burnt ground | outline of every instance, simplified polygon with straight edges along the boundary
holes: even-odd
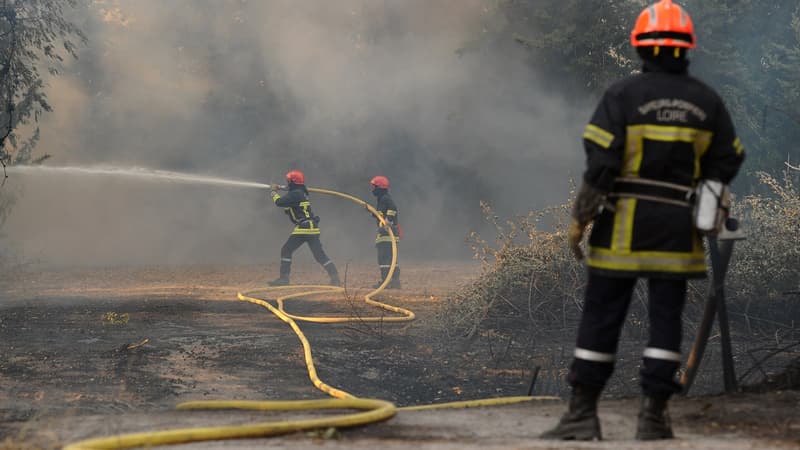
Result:
[[[236,300],[236,292],[260,289],[275,271],[273,267],[208,267],[195,266],[60,270],[24,267],[3,273],[0,285],[0,449],[57,447],[76,440],[125,432],[284,419],[288,417],[248,412],[184,412],[172,410],[178,402],[209,399],[282,400],[327,398],[309,382],[300,343],[289,327],[263,307]],[[444,296],[476,275],[480,268],[470,263],[406,264],[403,270],[405,289],[382,296],[380,300],[415,311],[418,320],[401,324],[354,322],[340,325],[300,323],[311,344],[318,375],[325,383],[361,397],[383,398],[402,406],[527,394],[536,361],[554,361],[555,367],[543,366],[533,394],[564,395],[563,376],[574,336],[566,331],[559,340],[541,346],[542,357],[514,360],[512,345],[484,335],[468,341],[448,337],[434,316]],[[577,445],[593,448],[800,448],[800,391],[788,389],[800,375],[800,368],[788,363],[789,371],[762,374],[764,382],[739,394],[717,395],[722,381],[712,367],[698,381],[698,396],[676,398],[670,406],[678,440],[645,445],[632,440],[637,406],[635,372],[622,364],[607,398],[600,405],[606,441]],[[478,409],[401,412],[388,422],[342,432],[325,441],[305,433],[267,439],[198,443],[174,448],[316,448],[322,445],[328,448],[571,448],[574,444],[537,441],[533,437],[554,423],[564,409],[564,402],[550,401]],[[356,289],[373,282],[374,267],[348,267],[348,293],[288,301],[287,310],[300,315],[375,315],[380,313],[363,305]],[[296,277],[319,283],[325,279],[316,267],[300,268]]]

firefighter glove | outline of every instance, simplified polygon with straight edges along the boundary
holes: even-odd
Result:
[[[582,251],[581,244],[586,226],[586,224],[582,224],[576,220],[573,220],[569,226],[568,235],[568,240],[571,251],[576,259],[580,261],[584,258],[583,249]]]
[[[607,208],[606,192],[590,185],[584,181],[581,186],[574,202],[572,213],[572,217],[579,222],[585,224],[590,222],[601,212],[604,207]]]

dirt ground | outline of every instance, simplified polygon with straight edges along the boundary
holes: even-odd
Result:
[[[309,382],[300,342],[288,326],[261,306],[236,300],[236,293],[260,289],[277,272],[273,266],[216,267],[194,266],[58,270],[24,267],[2,273],[0,284],[0,448],[54,448],[85,438],[163,429],[293,419],[297,414],[214,411],[198,412],[174,411],[174,405],[183,401],[219,399],[256,400],[286,400],[327,398]],[[401,412],[387,422],[342,431],[326,438],[306,432],[271,438],[199,443],[173,447],[197,449],[230,448],[416,448],[432,449],[591,448],[635,449],[642,448],[732,449],[800,448],[800,390],[676,398],[670,406],[677,440],[644,444],[633,440],[637,398],[607,399],[600,403],[605,441],[590,443],[554,443],[534,439],[537,434],[555,423],[565,407],[564,401],[541,401],[487,408]],[[317,371],[323,382],[361,397],[382,398],[403,406],[526,394],[533,376],[528,366],[494,368],[469,344],[444,339],[434,315],[446,294],[471,280],[480,270],[476,263],[447,262],[403,265],[404,290],[387,292],[380,301],[414,310],[418,319],[409,323],[300,324],[312,346]],[[379,310],[363,305],[357,294],[374,281],[374,266],[347,267],[348,292],[289,301],[286,309],[299,315],[377,315]],[[299,268],[295,275],[312,283],[325,281],[318,267]],[[547,394],[540,385],[533,393]]]

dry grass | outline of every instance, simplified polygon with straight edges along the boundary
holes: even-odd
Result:
[[[491,336],[497,348],[512,336],[532,344],[547,335],[572,339],[580,313],[585,280],[585,268],[571,257],[566,240],[566,228],[569,221],[569,202],[500,223],[487,204],[482,205],[487,220],[495,226],[496,238],[490,243],[474,233],[468,239],[483,267],[479,278],[450,296],[438,316],[452,335],[462,337]],[[742,339],[771,339],[777,349],[800,338],[800,225],[800,195],[796,183],[797,173],[786,173],[781,181],[765,173],[758,173],[759,180],[766,192],[745,197],[735,203],[734,215],[740,219],[748,236],[747,240],[736,243],[726,283],[726,294],[732,329]],[[708,296],[708,280],[690,281],[685,327],[688,334],[694,334]],[[644,336],[647,328],[646,290],[640,283],[636,289],[625,332],[630,336]]]
[[[566,240],[566,228],[569,222],[569,204],[563,204],[503,222],[499,221],[488,204],[482,203],[483,214],[496,228],[495,244],[491,244],[474,232],[468,239],[475,253],[475,257],[481,261],[483,269],[478,279],[452,295],[440,314],[442,320],[447,322],[452,332],[472,337],[486,327],[495,330],[528,330],[532,333],[566,327],[575,321],[580,310],[580,296],[585,279],[584,269],[570,254]]]
[[[738,243],[728,278],[727,291],[732,302],[740,305],[749,326],[754,326],[748,315],[754,313],[791,327],[791,318],[799,319],[800,279],[800,192],[796,183],[798,173],[785,172],[781,181],[763,171],[756,174],[762,185],[769,189],[767,194],[746,196],[735,205],[735,214],[742,220],[748,237],[746,241]]]

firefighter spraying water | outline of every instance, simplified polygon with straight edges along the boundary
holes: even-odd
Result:
[[[40,165],[31,166],[13,165],[6,168],[8,174],[26,174],[77,175],[89,175],[115,177],[124,177],[134,179],[181,183],[215,185],[233,187],[272,189],[269,184],[247,181],[235,180],[218,177],[160,170],[137,167],[132,168],[110,167],[99,166],[95,167],[85,167],[63,166],[59,167]]]
[[[181,183],[214,185],[243,188],[271,189],[272,199],[276,205],[283,208],[295,227],[281,251],[280,277],[268,284],[275,286],[288,285],[292,253],[302,244],[307,243],[316,259],[326,270],[330,277],[330,284],[338,287],[341,283],[336,266],[326,255],[319,240],[320,231],[319,224],[319,217],[313,214],[308,197],[308,190],[305,185],[305,175],[296,169],[286,174],[287,185],[269,184],[210,176],[143,168],[97,167],[53,167],[41,166],[11,166],[7,169],[10,174],[86,175],[128,178],[155,181]],[[279,189],[289,191],[283,196],[276,194]],[[391,249],[388,254],[391,260]]]
[[[276,206],[282,207],[294,226],[293,231],[281,249],[280,258],[280,277],[268,283],[272,286],[283,286],[289,284],[293,253],[303,244],[308,245],[316,261],[325,268],[330,278],[330,285],[339,287],[341,283],[335,263],[324,252],[320,239],[319,217],[313,214],[309,197],[309,192],[305,185],[305,174],[298,170],[291,170],[286,175],[288,193],[282,196],[277,193],[277,185],[272,185],[271,197]]]

